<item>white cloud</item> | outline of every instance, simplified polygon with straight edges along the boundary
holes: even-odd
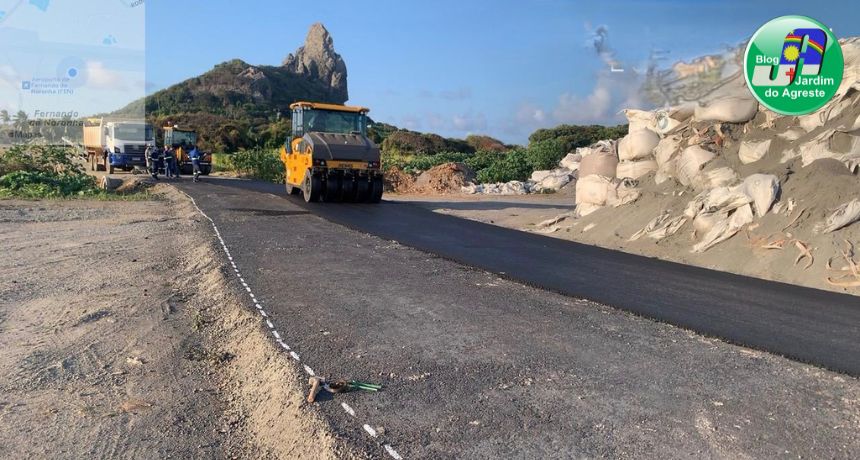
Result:
[[[128,87],[122,76],[119,72],[106,68],[102,62],[98,61],[89,61],[86,63],[87,71],[87,85],[99,89],[107,90],[126,91]]]
[[[485,131],[487,128],[487,121],[486,116],[482,113],[475,113],[470,112],[463,114],[455,115],[452,120],[452,126],[454,130],[466,132]]]

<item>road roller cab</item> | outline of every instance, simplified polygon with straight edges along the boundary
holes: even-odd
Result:
[[[292,115],[292,134],[282,147],[280,156],[285,166],[285,181],[288,194],[301,194],[307,202],[322,200],[329,202],[379,202],[382,196],[383,184],[380,150],[367,136],[367,108],[323,103],[298,102],[291,105]]]

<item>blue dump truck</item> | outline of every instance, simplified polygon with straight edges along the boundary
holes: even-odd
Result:
[[[142,121],[110,121],[106,122],[102,119],[89,119],[85,124],[83,130],[84,146],[88,154],[91,170],[96,171],[106,171],[112,174],[118,169],[125,171],[132,171],[135,167],[146,168],[146,147],[155,147],[155,140],[152,126]]]

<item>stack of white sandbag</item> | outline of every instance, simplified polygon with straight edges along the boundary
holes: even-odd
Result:
[[[616,178],[616,171],[619,163],[615,143],[603,143],[591,148],[589,153],[582,158],[579,168],[579,177],[576,183],[576,215],[585,216],[605,206],[612,206],[616,207],[636,200],[640,193],[636,187],[637,183],[629,179],[620,180]]]
[[[642,128],[630,132],[618,142],[618,163],[615,176],[621,178],[625,178],[638,179],[648,174],[657,170],[657,164],[654,158],[653,153],[660,140],[658,134],[647,128]]]

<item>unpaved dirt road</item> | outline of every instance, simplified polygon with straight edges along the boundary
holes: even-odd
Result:
[[[316,208],[300,206],[269,185],[213,178],[200,184],[182,185],[212,219],[223,241],[247,308],[258,309],[272,340],[282,347],[280,355],[306,373],[374,381],[386,386],[381,393],[349,393],[322,398],[316,405],[336,434],[374,456],[386,456],[388,446],[406,458],[568,458],[591,457],[630,458],[857,458],[860,451],[860,380],[723,342],[596,304],[528,287],[375,236],[346,229],[314,215]],[[388,221],[391,232],[429,238],[452,238],[446,227],[411,228],[409,222]],[[382,212],[342,205],[319,211],[332,219],[345,212],[354,223]],[[499,251],[493,240],[462,234],[467,251]],[[606,281],[605,291],[617,287]]]
[[[299,376],[286,360],[278,359],[256,316],[240,305],[224,275],[223,262],[214,256],[210,228],[185,197],[166,187],[154,201],[110,202],[88,201],[0,201],[0,458],[328,458],[359,457],[331,436],[326,423],[302,404]]]

